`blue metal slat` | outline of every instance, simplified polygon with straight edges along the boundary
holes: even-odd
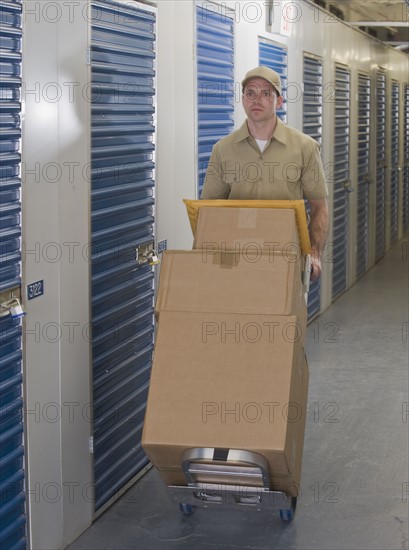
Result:
[[[386,190],[385,185],[386,153],[386,144],[385,140],[386,132],[386,74],[379,70],[376,76],[376,141],[377,157],[376,180],[376,233],[375,256],[376,261],[380,260],[383,256],[385,252],[385,213],[386,199],[385,194]]]
[[[227,15],[214,13],[201,6],[197,6],[196,12],[197,76],[197,113],[198,121],[197,125],[198,139],[197,147],[198,161],[198,195],[200,197],[211,152],[214,144],[233,130],[234,122],[234,23],[232,18]]]
[[[409,228],[409,84],[405,84],[403,90],[404,129],[403,134],[403,140],[404,142],[403,147],[404,151],[403,166],[403,182],[402,205],[402,217],[403,231],[406,232]]]
[[[115,343],[117,343],[113,351],[111,347],[100,345],[100,348],[97,359],[94,363],[95,384],[98,384],[99,379],[118,365],[122,363],[129,355],[129,346],[132,347],[133,354],[137,354],[140,350],[152,345],[152,340],[153,328],[151,324],[146,323],[144,328],[140,318],[139,320],[135,320],[134,326],[125,325],[125,330],[121,332],[121,327],[117,327]],[[103,344],[103,338],[100,338],[100,344]],[[115,359],[114,367],[112,367],[112,361]]]
[[[0,209],[0,291],[19,290],[21,283],[21,212],[20,195],[21,183],[20,176],[21,102],[21,80],[22,4],[20,0],[1,0],[0,6]],[[0,525],[0,548],[26,548],[26,526],[23,459],[24,453],[23,441],[22,360],[21,321],[5,316],[0,319]]]
[[[358,141],[358,163],[357,168],[358,176],[357,180],[358,192],[357,203],[358,201],[357,218],[357,233],[356,272],[357,278],[361,276],[367,271],[368,261],[368,245],[369,239],[368,228],[369,206],[369,191],[368,187],[369,169],[369,136],[370,114],[370,76],[363,74],[358,74],[358,108],[359,116],[357,133]]]
[[[391,89],[392,102],[391,105],[391,147],[390,188],[390,218],[391,244],[394,244],[398,238],[398,221],[399,199],[398,185],[399,181],[398,163],[399,161],[399,102],[400,98],[399,93],[399,84],[396,82],[392,82]]]
[[[278,68],[277,72],[282,73],[285,77],[287,74],[287,50],[280,45],[275,44],[269,41],[259,41],[259,53],[260,61],[263,61],[273,63]]]
[[[0,540],[2,547],[8,547],[16,543],[25,543],[25,513],[24,474],[22,460],[24,451],[23,446],[22,398],[21,345],[21,321],[12,319],[7,316],[0,319],[0,410],[1,414],[0,445]],[[10,502],[19,500],[19,507],[14,506]]]
[[[100,483],[96,488],[96,492],[95,496],[96,500],[96,507],[99,508],[103,503],[105,493],[112,490],[111,479],[115,477],[117,485],[115,489],[115,492],[119,491],[129,480],[128,476],[130,473],[132,477],[138,473],[146,464],[146,456],[142,449],[141,444],[136,445],[138,446],[132,448],[132,452],[129,451],[121,456],[119,456],[116,465],[116,469],[112,466],[101,471],[100,476]],[[143,424],[141,423],[137,429],[132,430],[132,434],[133,438],[140,441],[142,432]],[[127,464],[132,464],[132,470],[127,471]]]
[[[333,211],[333,271],[332,294],[333,300],[346,290],[347,282],[348,240],[349,200],[344,184],[349,181],[349,128],[350,70],[336,65],[335,72],[335,79],[336,87],[335,91],[334,150],[334,188]]]
[[[303,105],[303,132],[312,137],[322,144],[322,102],[323,98],[322,93],[322,86],[323,82],[322,73],[322,61],[304,54],[304,66],[303,70],[304,80]],[[311,283],[309,292],[308,303],[308,319],[311,320],[319,314],[321,306],[320,293],[321,295],[321,282],[319,278],[318,280]],[[309,215],[309,208],[307,202],[307,210]]]
[[[100,406],[96,411],[96,415],[94,418],[96,433],[101,428],[107,440],[109,439],[110,447],[107,447],[102,437],[96,439],[96,448],[101,447],[101,455],[96,462],[107,459],[112,449],[114,440],[122,438],[122,433],[116,433],[115,426],[119,419],[119,414],[123,417],[126,415],[140,413],[140,418],[138,423],[143,420],[144,411],[135,404],[146,401],[150,375],[150,349],[146,348],[144,355],[138,357],[140,368],[136,371],[134,367],[127,362],[122,362],[121,376],[115,373],[98,388],[97,394],[99,398]],[[114,428],[111,434],[107,432],[108,423]],[[142,401],[139,397],[143,394]],[[125,369],[126,365],[129,369]]]
[[[103,320],[105,323],[110,311],[113,311],[116,318],[118,314],[118,300],[120,304],[126,303],[128,305],[133,304],[135,307],[141,300],[145,300],[147,297],[151,297],[152,291],[152,277],[148,271],[147,277],[142,280],[138,277],[139,284],[137,293],[135,293],[134,282],[131,278],[124,283],[121,284],[115,283],[115,293],[113,296],[110,288],[102,292],[95,297],[92,302],[95,313],[94,320],[95,318],[95,325]]]
[[[145,383],[144,394],[140,396],[140,400],[136,400],[138,396],[133,395],[133,408],[138,412],[133,415],[126,417],[125,411],[121,410],[121,402],[118,409],[114,410],[115,428],[114,433],[116,437],[114,441],[110,433],[106,441],[113,442],[114,454],[115,461],[112,461],[112,455],[100,456],[100,460],[95,464],[95,469],[101,480],[101,484],[109,483],[114,474],[122,475],[124,470],[124,464],[128,465],[131,454],[130,449],[132,449],[132,455],[133,459],[130,465],[134,475],[137,473],[138,462],[143,454],[141,443],[136,446],[133,444],[135,439],[141,441],[141,435],[143,427],[144,410],[146,405],[149,384]],[[121,423],[121,432],[116,426]],[[119,490],[120,486],[116,488]]]
[[[91,108],[92,141],[91,146],[91,210],[92,334],[94,415],[94,469],[96,509],[102,506],[149,461],[141,448],[141,425],[147,398],[136,401],[134,397],[144,392],[150,369],[153,346],[153,270],[151,266],[137,266],[135,251],[137,247],[153,240],[154,170],[154,109],[155,14],[141,5],[104,0],[92,1],[91,48],[91,66],[93,97]],[[138,430],[130,429],[124,438],[124,424],[121,415],[124,410],[139,412]],[[100,421],[108,407],[110,415],[107,422]]]
[[[259,64],[270,68],[276,71],[280,76],[282,83],[282,96],[284,100],[282,107],[277,111],[277,115],[285,122],[287,121],[287,73],[288,75],[287,66],[287,49],[264,39],[259,39]]]

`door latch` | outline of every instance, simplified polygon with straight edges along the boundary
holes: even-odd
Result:
[[[135,259],[139,266],[147,265],[157,265],[160,261],[154,247],[154,240],[148,243],[142,244],[135,249]]]

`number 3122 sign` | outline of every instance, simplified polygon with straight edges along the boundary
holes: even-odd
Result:
[[[27,285],[27,299],[30,300],[38,297],[44,294],[44,284],[43,280],[41,280]]]

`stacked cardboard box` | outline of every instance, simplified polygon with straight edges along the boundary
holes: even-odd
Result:
[[[308,368],[304,351],[307,316],[303,278],[305,258],[300,249],[294,210],[222,208],[201,208],[193,251],[167,251],[163,257],[155,315],[159,321],[143,437],[143,448],[168,485],[182,485],[186,482],[181,466],[181,455],[186,449],[204,447],[253,451],[267,458],[272,489],[285,491],[289,496],[296,496],[299,488],[308,390]]]

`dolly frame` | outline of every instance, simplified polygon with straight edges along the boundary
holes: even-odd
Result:
[[[290,497],[283,492],[270,490],[270,479],[268,471],[268,463],[264,457],[254,452],[242,450],[207,448],[199,447],[185,450],[182,455],[182,468],[187,482],[187,486],[168,486],[168,492],[172,500],[179,505],[181,510],[186,516],[190,516],[197,508],[207,508],[221,506],[231,508],[241,507],[258,511],[265,510],[278,512],[283,521],[290,521],[294,518],[297,501],[297,497]],[[228,478],[238,483],[213,483],[214,477]],[[239,483],[245,481],[250,480],[251,484]]]

